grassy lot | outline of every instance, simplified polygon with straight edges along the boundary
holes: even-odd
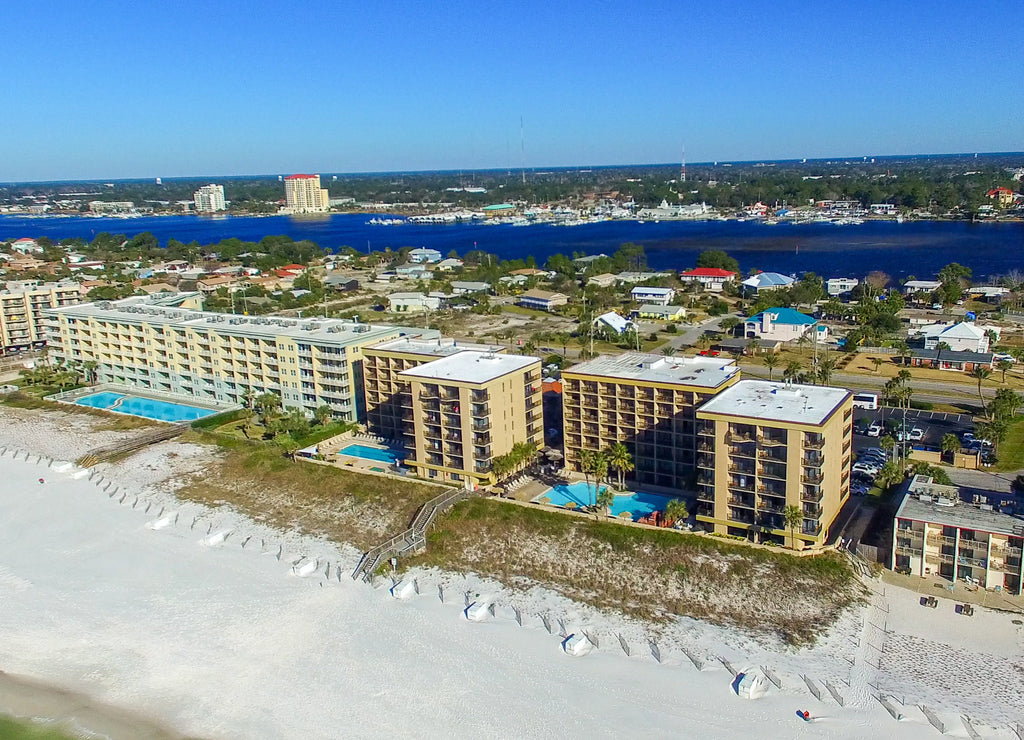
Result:
[[[427,551],[406,563],[477,572],[514,587],[518,583],[541,583],[579,601],[644,619],[665,620],[679,614],[723,624],[734,624],[753,631],[773,633],[795,644],[805,643],[831,624],[843,609],[861,596],[861,588],[844,559],[833,552],[811,557],[795,557],[784,551],[749,547],[718,538],[660,530],[643,529],[509,504],[489,499],[471,499],[458,505],[439,520],[430,534]]]
[[[26,722],[18,721],[8,717],[0,716],[0,740],[73,740],[74,736],[48,726]]]
[[[507,304],[502,306],[502,312],[509,313],[525,316],[538,318],[549,317],[553,315],[548,312],[512,304]]]
[[[416,482],[357,473],[327,466],[289,460],[279,446],[269,443],[258,443],[197,431],[190,431],[181,440],[217,445],[220,452],[218,462],[188,482],[178,493],[179,497],[210,505],[226,503],[252,518],[283,528],[296,528],[309,534],[325,536],[337,542],[347,542],[366,550],[405,528],[422,504],[439,493],[441,488]]]
[[[1024,417],[1016,416],[1009,425],[1006,440],[997,447],[998,463],[991,468],[997,472],[1004,472],[1024,469]]]

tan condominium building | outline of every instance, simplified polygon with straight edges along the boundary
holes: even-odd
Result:
[[[297,174],[284,177],[286,201],[286,208],[295,213],[306,213],[325,212],[329,210],[329,203],[328,190],[321,187],[320,176],[316,174]]]
[[[76,304],[82,299],[81,285],[73,282],[41,283],[34,281],[11,281],[0,292],[0,350],[5,354],[46,346],[48,322],[43,312],[48,309]]]
[[[584,450],[603,450],[621,441],[631,452],[635,469],[631,475],[637,483],[676,489],[691,488],[695,470],[696,408],[737,381],[740,371],[731,360],[707,357],[671,357],[642,353],[627,353],[617,356],[602,356],[562,371],[565,463],[569,467],[579,471],[580,452]]]
[[[95,362],[97,381],[227,404],[246,404],[253,396],[271,392],[280,396],[284,410],[298,409],[308,414],[327,404],[336,419],[362,421],[362,347],[409,333],[437,335],[430,330],[366,324],[351,320],[238,316],[197,310],[198,292],[163,298],[131,298],[112,302],[104,301],[50,310],[56,328],[49,339],[58,355],[70,360]]]
[[[504,347],[469,343],[439,337],[431,338],[410,335],[364,347],[362,368],[367,428],[372,432],[400,444],[404,443],[410,450],[415,449],[411,381],[398,375],[403,372],[432,361],[470,350],[483,352],[504,353]]]
[[[200,187],[194,194],[194,204],[196,212],[205,213],[212,213],[226,210],[226,203],[223,185],[211,184]]]
[[[469,488],[494,481],[493,461],[511,451],[516,443],[525,442],[540,446],[543,441],[543,419],[541,385],[541,363],[539,358],[468,350],[418,365],[398,373],[398,379],[409,386],[408,405],[401,408],[411,411],[411,420],[405,419],[404,434],[407,449],[413,453],[404,461],[421,477],[461,483]]]
[[[792,535],[796,548],[824,544],[833,522],[850,493],[852,430],[852,394],[846,389],[825,386],[795,385],[757,380],[743,380],[704,404],[698,411],[698,488],[697,519],[717,533],[748,537],[760,542],[789,543]],[[804,518],[791,532],[783,517],[786,506],[798,507]]]
[[[991,504],[964,501],[957,487],[934,483],[930,477],[919,475],[913,478],[895,516],[892,562],[895,570],[907,574],[942,577],[952,583],[962,580],[1018,596],[1022,594],[1022,549],[1024,545],[1024,519],[1001,511]]]

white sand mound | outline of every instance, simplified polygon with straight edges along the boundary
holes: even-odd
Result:
[[[318,563],[314,561],[310,560],[303,563],[292,566],[292,573],[300,577],[306,577],[314,573],[317,569]]]
[[[173,522],[173,516],[167,515],[146,524],[146,527],[153,530],[160,530],[170,526]]]

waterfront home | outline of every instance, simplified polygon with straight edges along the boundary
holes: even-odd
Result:
[[[546,311],[550,311],[557,307],[566,305],[568,302],[568,296],[562,293],[546,291],[537,289],[532,289],[524,293],[518,298],[517,303],[523,307]]]
[[[601,315],[594,319],[594,325],[606,328],[616,334],[621,335],[635,328],[633,322],[623,317],[616,312],[611,311]]]
[[[792,341],[798,339],[810,330],[818,322],[813,318],[790,308],[776,307],[768,309],[745,320],[743,325],[744,337],[748,339],[755,338],[763,340]],[[826,337],[819,334],[819,340]]]
[[[898,214],[898,208],[895,204],[885,203],[873,203],[869,207],[870,212],[875,215],[889,215],[893,216]]]
[[[589,278],[586,283],[587,287],[591,287],[606,288],[615,286],[617,282],[617,279],[615,275],[610,273],[603,273]]]
[[[395,275],[401,278],[420,280],[431,280],[433,277],[433,272],[422,264],[412,263],[396,267],[394,270]]]
[[[510,271],[510,275],[514,276],[531,277],[554,277],[555,273],[535,268],[521,268]]]
[[[826,280],[826,291],[829,296],[838,296],[850,292],[859,284],[859,280],[855,278],[844,277],[840,278],[833,278]]]
[[[388,299],[389,305],[388,311],[399,313],[412,313],[434,311],[440,308],[442,299],[438,296],[424,294],[420,292],[401,292],[389,294]]]
[[[996,200],[997,205],[1001,207],[1006,207],[1012,204],[1014,200],[1014,192],[1009,188],[1002,186],[1000,186],[990,190],[985,194],[988,198]]]
[[[774,272],[762,272],[748,278],[742,282],[742,285],[755,293],[763,289],[775,289],[788,287],[795,282],[795,278]]]
[[[409,262],[422,264],[423,263],[435,263],[441,261],[442,257],[441,252],[435,249],[427,248],[413,248],[408,254],[408,258]]]
[[[667,306],[675,299],[675,291],[671,288],[666,288],[643,286],[635,286],[631,292],[631,297],[633,301],[643,304],[649,304]]]
[[[718,268],[700,267],[680,272],[679,277],[682,282],[698,283],[702,289],[712,292],[721,292],[725,284],[734,280],[738,276],[735,272]]]
[[[1022,548],[1024,544],[1024,522],[1016,516],[1001,512],[997,506],[989,503],[976,504],[965,500],[956,486],[936,484],[931,477],[916,475],[910,482],[894,517],[892,556],[893,568],[899,572],[921,576],[937,576],[953,583],[964,581],[1017,596],[1022,595]]]
[[[453,258],[447,258],[442,260],[434,265],[434,270],[440,272],[446,272],[462,268],[464,264],[461,259]]]
[[[940,281],[919,280],[910,280],[903,284],[904,291],[908,296],[919,293],[931,293],[938,289],[941,285]]]
[[[14,251],[24,255],[31,253],[43,253],[43,248],[34,239],[26,238],[19,238],[10,243],[11,249]]]
[[[633,318],[641,318],[665,321],[675,321],[684,318],[686,314],[686,310],[681,306],[663,306],[652,304],[643,304],[638,308],[633,310],[632,314]]]

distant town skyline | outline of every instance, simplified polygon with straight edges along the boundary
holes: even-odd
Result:
[[[215,5],[195,14],[168,13],[163,7],[115,1],[96,5],[45,3],[13,6],[4,15],[9,38],[38,39],[40,53],[11,53],[2,85],[8,105],[0,151],[0,182],[326,172],[333,173],[586,166],[679,161],[685,145],[687,161],[732,161],[1010,151],[1024,149],[1024,99],[1017,90],[1024,62],[1015,50],[1024,7],[1010,4],[997,10],[938,1],[927,9],[872,1],[834,8],[782,2],[768,7],[743,2],[711,7],[577,3],[555,6],[526,2],[490,7],[467,3],[437,6],[295,7],[261,1]]]

